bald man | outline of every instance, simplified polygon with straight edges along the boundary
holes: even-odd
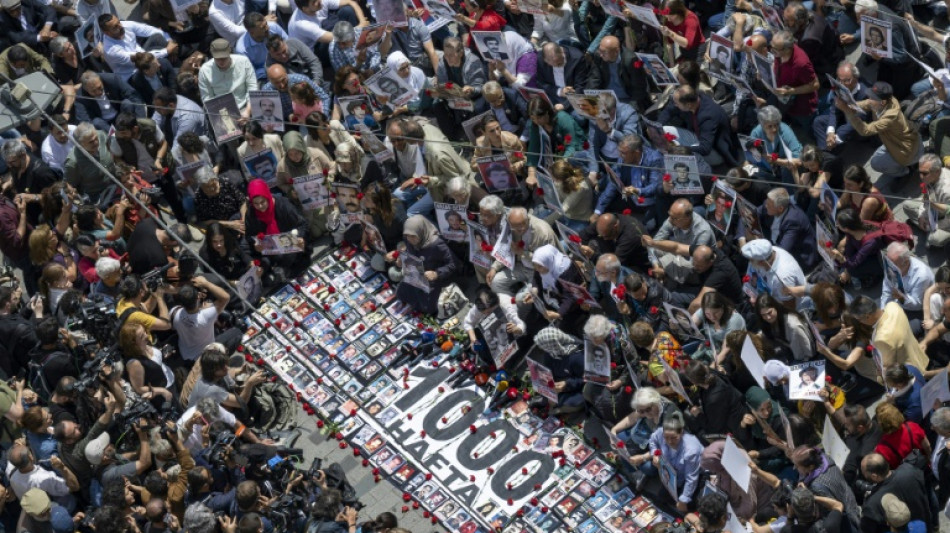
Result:
[[[635,57],[635,51],[632,46],[636,41],[628,27],[628,34],[625,39],[627,45],[622,47],[619,39],[613,35],[604,37],[599,44],[597,53],[592,56],[592,62],[586,88],[590,90],[613,90],[619,101],[633,105],[641,112],[647,109],[650,104],[647,79],[644,69],[631,68]]]
[[[645,272],[651,267],[646,248],[642,244],[642,238],[645,234],[643,227],[635,218],[627,215],[618,215],[614,213],[604,213],[579,234],[582,241],[581,251],[594,262],[603,254],[613,254],[617,256],[621,264],[640,272]]]
[[[549,42],[542,47],[542,61],[538,62],[537,80],[540,87],[546,93],[553,104],[571,108],[566,98],[567,95],[583,91],[588,84],[589,74],[589,64],[586,60],[583,52],[573,46],[562,46],[557,43]]]
[[[860,532],[865,533],[885,533],[890,531],[881,501],[886,494],[893,494],[899,497],[908,507],[913,518],[923,520],[931,528],[937,526],[932,521],[930,492],[927,487],[922,470],[910,464],[905,463],[892,470],[884,457],[877,453],[871,453],[863,458],[861,465],[863,477],[876,485],[865,498],[860,520]]]
[[[267,74],[268,82],[263,85],[262,90],[279,92],[283,116],[287,120],[293,113],[293,107],[289,92],[290,87],[302,82],[309,84],[316,94],[318,99],[323,102],[323,109],[327,110],[332,108],[331,98],[325,90],[311,79],[298,73],[290,72],[281,64],[273,64],[267,68]],[[266,125],[265,129],[269,131],[273,130],[273,125]],[[299,121],[303,122],[306,117],[299,117]]]
[[[690,246],[701,245],[714,246],[716,241],[714,232],[706,220],[693,211],[693,205],[689,200],[681,198],[675,201],[668,212],[668,217],[654,237],[644,236],[642,242],[645,247],[656,250],[659,261],[653,265],[654,273],[661,277],[666,275],[678,283],[684,283],[692,268],[690,253]]]

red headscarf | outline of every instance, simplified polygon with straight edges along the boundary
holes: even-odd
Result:
[[[248,186],[248,197],[252,202],[255,197],[262,196],[268,200],[268,208],[262,212],[252,205],[251,207],[256,218],[266,226],[264,233],[268,235],[280,233],[277,223],[275,213],[275,201],[265,181],[261,179],[253,179]]]

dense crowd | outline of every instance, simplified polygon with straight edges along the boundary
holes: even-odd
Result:
[[[531,408],[567,420],[599,420],[625,444],[620,470],[631,487],[687,521],[652,528],[688,527],[706,533],[724,531],[728,506],[753,533],[838,531],[857,533],[937,531],[950,491],[950,411],[946,367],[950,360],[950,266],[942,265],[950,235],[950,180],[946,83],[950,41],[925,20],[946,21],[948,7],[941,1],[580,0],[504,1],[279,0],[141,1],[139,20],[123,20],[110,0],[0,0],[0,75],[13,80],[41,71],[60,86],[59,99],[0,136],[0,250],[8,267],[0,275],[0,409],[3,413],[0,525],[11,532],[399,532],[394,514],[360,520],[358,499],[339,465],[296,466],[286,390],[238,353],[246,316],[265,293],[303,273],[319,244],[350,244],[373,255],[373,267],[397,283],[397,298],[417,313],[455,319],[487,366],[508,343],[484,326],[486,316],[500,316],[505,334],[552,371],[557,404],[536,396]],[[746,491],[722,465],[725,447],[744,448],[752,474]],[[831,458],[828,426],[843,437],[848,453]],[[597,352],[610,358],[603,380],[590,378]],[[676,472],[671,492],[657,475],[661,459]],[[919,180],[920,194],[902,198],[892,193]],[[223,96],[237,106],[208,111]]]

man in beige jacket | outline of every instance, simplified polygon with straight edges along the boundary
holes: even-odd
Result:
[[[923,153],[923,146],[918,132],[910,125],[900,109],[900,104],[893,96],[893,90],[890,84],[878,81],[867,92],[869,99],[858,102],[858,106],[870,114],[872,119],[869,123],[861,120],[855,111],[847,106],[840,98],[835,98],[835,106],[844,113],[847,120],[859,135],[866,137],[877,134],[883,145],[877,149],[870,159],[871,168],[890,178],[898,178],[906,176],[909,171],[908,167],[918,161]]]

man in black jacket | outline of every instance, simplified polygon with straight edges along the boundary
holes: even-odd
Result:
[[[58,35],[53,29],[57,21],[55,12],[51,7],[44,5],[36,0],[0,0],[0,44],[0,48],[6,48],[13,44],[24,44],[41,53],[45,51],[45,44]]]
[[[865,479],[875,484],[866,497],[862,510],[860,529],[861,533],[886,533],[890,531],[882,505],[882,498],[888,494],[894,494],[907,504],[912,516],[928,524],[928,529],[935,527],[931,510],[931,502],[924,478],[923,470],[905,462],[892,471],[885,457],[877,453],[871,453],[862,460],[861,466]]]
[[[520,135],[527,121],[527,103],[517,92],[510,88],[503,88],[497,81],[489,81],[482,86],[482,94],[488,104],[489,108],[498,119],[503,130]]]
[[[18,193],[27,194],[39,194],[46,188],[59,181],[59,177],[42,159],[31,154],[22,141],[18,139],[11,139],[3,143],[0,153],[6,162],[12,177],[14,190]],[[39,223],[42,210],[40,202],[33,202],[27,205],[26,215],[29,223],[35,226]]]
[[[568,46],[561,46],[550,41],[542,47],[542,60],[538,62],[537,77],[537,82],[540,88],[544,90],[553,105],[562,104],[566,109],[570,109],[570,104],[566,98],[568,94],[580,93],[587,87],[589,74],[589,64],[581,51],[574,47]]]
[[[75,117],[78,122],[91,122],[97,129],[108,132],[111,125],[120,112],[128,112],[139,118],[145,118],[145,108],[142,99],[128,83],[115,74],[104,73],[100,74],[87,70],[81,77],[81,88],[77,93],[74,107]]]
[[[696,145],[691,147],[694,153],[703,157],[712,168],[722,165],[736,166],[740,159],[740,147],[737,136],[731,129],[730,118],[719,104],[709,96],[698,92],[691,86],[685,85],[677,88],[673,94],[674,106],[666,106],[657,119],[660,124],[676,126],[691,132],[696,136]]]
[[[649,87],[644,68],[634,68],[635,51],[627,45],[621,50],[620,40],[614,36],[605,36],[599,44],[597,55],[593,56],[586,88],[590,90],[613,90],[619,101],[633,105],[640,114],[650,106]]]
[[[845,443],[850,451],[844,465],[841,469],[848,484],[853,487],[861,473],[859,469],[864,457],[873,452],[879,442],[882,435],[881,429],[877,421],[869,417],[864,406],[857,404],[849,404],[837,411],[835,416],[843,419],[843,425],[846,431]]]
[[[62,339],[58,321],[54,316],[43,318],[36,327],[37,346],[30,351],[29,357],[36,374],[31,373],[30,387],[44,400],[48,402],[60,380],[66,376],[79,377],[77,365],[70,347],[64,341],[75,347],[75,342],[64,330]]]
[[[639,222],[631,216],[606,213],[599,216],[598,220],[581,231],[579,235],[583,243],[581,249],[585,255],[595,261],[602,254],[611,253],[616,255],[621,264],[639,272],[646,272],[651,266],[647,252],[641,241],[644,231]]]

